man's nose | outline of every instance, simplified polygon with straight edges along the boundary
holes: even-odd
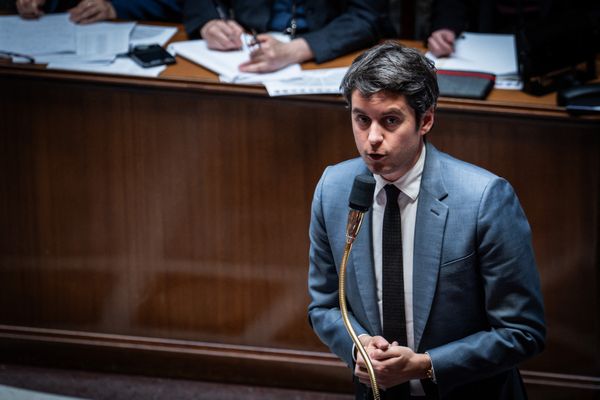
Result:
[[[369,128],[368,137],[368,141],[369,141],[371,145],[375,145],[380,144],[383,140],[383,132],[382,127],[378,124],[373,122]]]

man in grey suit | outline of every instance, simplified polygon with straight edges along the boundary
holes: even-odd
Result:
[[[424,138],[433,126],[438,91],[435,71],[430,62],[415,50],[388,41],[369,50],[354,60],[342,83],[343,93],[350,107],[354,138],[361,157],[328,167],[319,181],[314,195],[310,228],[309,321],[320,339],[353,370],[357,384],[357,398],[367,398],[370,394],[365,362],[355,348],[343,324],[338,299],[338,273],[344,249],[349,195],[355,175],[371,172],[376,180],[373,208],[366,215],[348,262],[346,292],[350,321],[371,359],[383,399],[427,398],[432,399],[518,399],[527,397],[516,366],[543,349],[545,337],[542,296],[531,241],[529,224],[510,184],[494,174],[440,152]],[[390,270],[385,235],[388,193],[394,192],[390,185],[398,189],[397,208],[400,212],[401,237],[395,243],[401,250],[403,310],[385,308],[392,291],[386,281]],[[405,331],[405,338],[385,337],[386,325],[395,325],[396,317]]]

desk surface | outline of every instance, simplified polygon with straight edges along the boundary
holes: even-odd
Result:
[[[198,65],[178,56],[176,64],[168,67],[158,78],[144,78],[128,76],[103,75],[52,70],[47,70],[38,65],[13,64],[0,61],[0,75],[9,75],[26,76],[35,75],[44,77],[71,80],[81,80],[122,84],[127,83],[134,85],[182,88],[242,93],[256,95],[269,96],[263,86],[257,85],[243,85],[220,83],[216,74]],[[447,110],[467,110],[518,115],[530,115],[564,118],[571,118],[562,107],[556,106],[556,94],[552,93],[544,96],[533,96],[519,91],[494,89],[485,101],[477,100],[441,97],[438,104],[439,108]],[[301,65],[305,69],[328,68],[346,66],[361,52],[358,51],[322,64],[308,62]],[[312,95],[315,101],[342,102],[341,96],[325,95]],[[184,31],[181,28],[171,40],[173,42],[187,39]],[[400,41],[404,44],[424,50],[422,43],[415,41]]]

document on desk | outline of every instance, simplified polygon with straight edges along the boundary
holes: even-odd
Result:
[[[515,89],[520,90],[522,86],[519,79],[514,35],[500,34],[486,34],[465,32],[455,41],[455,51],[448,57],[435,57],[429,52],[425,55],[434,62],[437,69],[442,70],[457,70],[490,73],[496,76],[495,88]]]
[[[91,63],[96,64],[100,63],[109,64],[113,62],[118,54],[128,53],[129,49],[129,38],[136,23],[120,23],[100,22],[87,25],[77,25],[75,31],[75,51],[71,52],[57,53],[35,56],[36,62],[48,64],[57,63],[65,64],[70,63],[80,64],[85,63]]]
[[[263,83],[270,96],[308,95],[309,94],[339,94],[341,82],[349,67],[341,67],[339,68],[333,68],[310,70],[304,70],[296,77],[292,79],[276,81],[270,81]]]
[[[294,64],[272,73],[247,73],[239,71],[239,65],[249,60],[249,52],[246,50],[222,51],[209,49],[205,40],[193,40],[172,43],[168,48],[170,52],[177,54],[218,74],[222,82],[233,83],[242,83],[246,84],[255,83],[260,83],[275,80],[290,79],[299,75],[301,71],[299,64]],[[289,36],[280,34],[276,38],[283,41],[289,41]]]
[[[132,60],[129,58],[116,58],[112,63],[91,63],[87,62],[83,63],[71,62],[62,62],[58,61],[48,64],[47,69],[53,69],[66,70],[80,72],[86,72],[104,74],[122,75],[148,77],[155,77],[165,70],[166,66],[160,66],[149,68],[142,68]]]
[[[0,16],[0,50],[32,56],[55,53],[75,52],[76,48],[76,42],[75,33],[77,25],[70,21],[67,13],[57,14],[46,15],[41,18],[33,20],[26,20],[17,15]]]
[[[157,76],[165,67],[143,69],[127,58],[117,60],[117,55],[127,53],[131,45],[152,44],[157,43],[164,45],[176,32],[176,28],[146,25],[139,25],[134,22],[99,22],[87,25],[77,25],[70,21],[68,13],[46,15],[34,20],[26,20],[16,15],[0,16],[0,50],[31,56],[37,63],[48,64],[48,68],[99,73],[121,74],[141,76]]]
[[[47,63],[53,60],[64,58],[64,61],[81,62],[111,62],[117,54],[126,53],[129,48],[129,38],[136,23],[116,23],[102,22],[86,25],[77,25],[70,21],[68,13],[46,15],[34,20],[26,20],[16,16],[8,16],[0,17],[0,50],[9,51],[33,57],[39,63]]]
[[[99,56],[105,56],[108,58],[113,58],[118,54],[129,52],[129,38],[136,24],[135,22],[118,23],[108,22],[97,22],[97,23],[86,25],[78,25],[76,31],[76,54],[83,56],[88,56],[92,55]]]
[[[149,77],[155,77],[165,70],[167,66],[161,66],[150,68],[144,68],[140,66],[127,57],[120,57],[116,58],[113,54],[108,61],[98,55],[90,54],[84,59],[74,54],[72,55],[63,54],[53,57],[52,55],[44,56],[44,60],[48,63],[48,68],[83,72]],[[129,36],[128,43],[128,47],[145,44],[147,45],[156,43],[163,45],[176,33],[177,29],[173,27],[166,27],[136,24]],[[123,35],[126,28],[124,25],[116,28],[119,36]],[[107,26],[111,31],[111,25]]]
[[[164,46],[171,38],[177,32],[177,28],[173,27],[169,27],[149,25],[137,24],[131,33],[130,40],[130,46],[157,44]]]

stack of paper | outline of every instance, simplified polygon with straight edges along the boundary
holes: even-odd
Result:
[[[309,94],[339,94],[341,82],[349,67],[341,67],[339,68],[319,69],[302,71],[300,75],[292,79],[265,82],[264,84],[270,96],[304,95]]]
[[[437,69],[442,70],[454,70],[490,73],[496,76],[495,88],[521,90],[522,86],[518,73],[518,68],[514,35],[469,33],[465,32],[456,40],[453,53],[448,57],[437,58],[429,52],[425,55],[434,62]]]
[[[25,55],[33,58],[38,63],[48,64],[48,68],[105,73],[150,76],[157,76],[166,67],[142,68],[128,58],[116,58],[120,55],[126,54],[132,45],[159,43],[164,45],[175,33],[177,28],[169,28],[137,25],[133,22],[127,23],[100,22],[87,25],[77,25],[69,20],[69,13],[46,15],[36,20],[26,20],[16,16],[0,16],[0,51]]]
[[[239,71],[239,65],[250,59],[250,52],[248,48],[232,51],[221,51],[209,49],[205,40],[192,40],[172,43],[169,47],[169,52],[181,56],[218,74],[221,82],[244,84],[259,83],[264,85],[271,96],[275,96],[330,93],[339,94],[339,86],[347,68],[338,68],[303,71],[298,64],[294,64],[277,71],[269,73],[247,73]],[[289,36],[277,33],[270,33],[281,41],[289,41]],[[242,37],[242,43],[246,42]]]

